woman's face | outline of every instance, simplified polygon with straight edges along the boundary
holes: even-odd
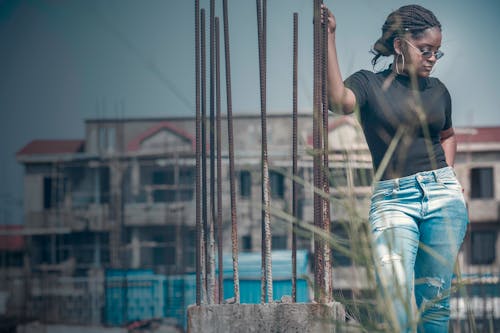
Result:
[[[443,55],[439,49],[441,45],[442,37],[441,30],[437,27],[436,27],[426,29],[426,30],[416,38],[409,37],[401,40],[401,42],[407,65],[406,71],[411,74],[421,77],[428,77],[430,74],[438,58]]]

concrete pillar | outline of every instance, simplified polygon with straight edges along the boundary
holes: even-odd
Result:
[[[96,268],[100,268],[101,264],[101,249],[100,234],[96,232],[94,235],[94,265]]]
[[[140,268],[140,260],[141,256],[140,239],[139,232],[138,228],[133,228],[131,234],[131,268],[135,269]]]
[[[337,302],[327,303],[328,304],[306,303],[279,303],[257,304],[221,304],[199,306],[193,305],[188,308],[188,333],[195,333],[202,332],[206,333],[227,332],[257,332],[261,333],[268,332],[302,332],[307,333],[346,332],[345,311],[343,305]]]
[[[131,179],[130,178],[131,188],[131,192],[134,197],[138,196],[140,192],[140,183],[141,179],[140,178],[140,166],[137,158],[132,159],[131,167],[131,171],[130,175]]]
[[[101,182],[100,175],[101,177],[100,169],[101,168],[97,167],[93,169],[93,170],[95,174],[94,181],[94,203],[98,205],[99,205],[101,200],[100,195],[101,195],[100,191],[101,185],[100,186]]]

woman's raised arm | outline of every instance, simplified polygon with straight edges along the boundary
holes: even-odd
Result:
[[[322,6],[322,10],[327,12],[328,20],[328,89],[329,109],[335,112],[339,112],[345,114],[349,114],[353,112],[356,102],[355,94],[350,89],[345,87],[341,75],[337,56],[335,35],[336,33],[336,21],[334,16],[330,10],[323,4]]]

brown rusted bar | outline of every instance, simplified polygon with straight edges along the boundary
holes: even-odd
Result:
[[[262,2],[262,13],[261,17],[262,27],[262,46],[263,56],[262,60],[264,64],[264,76],[266,79],[267,75],[267,0],[261,0]],[[264,83],[264,87],[266,88],[265,95],[263,96],[267,96],[267,78]]]
[[[315,191],[318,185],[318,163],[317,159],[318,133],[317,104],[317,91],[318,87],[317,80],[317,53],[318,55],[317,44],[317,24],[316,20],[317,4],[318,0],[313,0],[313,183]],[[319,300],[319,289],[320,281],[318,274],[319,254],[318,237],[315,233],[313,237],[314,241],[314,259],[313,263],[314,267],[314,298],[317,303]],[[316,191],[313,195],[313,222],[315,228],[318,224],[318,216],[319,212],[318,205],[319,197]]]
[[[264,79],[263,82],[264,90],[263,88],[264,96],[264,112],[263,117],[264,121],[264,125],[262,133],[265,135],[265,144],[262,149],[263,155],[263,170],[265,187],[264,190],[266,195],[264,195],[265,232],[266,252],[266,268],[267,302],[273,302],[273,289],[272,266],[272,243],[271,230],[270,207],[270,202],[271,198],[268,157],[267,140],[267,59],[267,0],[262,0],[262,42],[263,56],[262,60],[263,64],[263,74]]]
[[[322,170],[321,166],[322,158],[321,159],[322,152],[321,133],[322,129],[321,122],[322,118],[321,113],[321,81],[320,58],[320,8],[321,0],[314,0],[313,19],[314,39],[313,37],[314,51],[313,64],[314,70],[313,99],[314,104],[313,109],[313,149],[314,153],[313,160],[313,170],[314,186],[316,191],[322,191]],[[318,302],[323,302],[324,278],[323,253],[322,240],[317,233],[314,238],[314,255],[315,277],[315,300]],[[322,229],[322,212],[323,200],[320,194],[315,192],[314,197],[314,226],[318,229]]]
[[[215,17],[215,42],[216,48],[215,52],[216,62],[216,128],[217,141],[216,143],[217,153],[217,238],[218,260],[218,298],[217,303],[221,304],[223,300],[223,251],[222,244],[223,246],[222,223],[222,167],[221,144],[221,102],[220,79],[220,29],[219,18]]]
[[[292,208],[292,212],[294,220],[292,227],[292,301],[296,303],[296,292],[297,270],[297,260],[296,256],[297,250],[297,232],[298,210],[298,200],[297,196],[298,192],[297,183],[294,177],[298,177],[297,162],[297,84],[298,74],[297,76],[298,68],[298,13],[294,13],[293,16],[293,90],[293,105],[292,128]]]
[[[201,15],[200,21],[201,25],[201,98],[201,134],[202,166],[201,170],[202,198],[202,222],[203,224],[202,241],[203,250],[201,255],[202,261],[202,274],[204,278],[203,285],[203,297],[207,298],[207,275],[206,264],[207,258],[206,258],[208,242],[206,240],[208,234],[207,189],[207,183],[206,160],[207,156],[206,151],[206,44],[205,21],[205,10],[201,9],[200,15]]]
[[[229,33],[228,12],[228,7],[227,0],[223,0],[223,11],[224,33],[225,56],[226,90],[228,133],[228,146],[229,168],[230,197],[231,207],[231,229],[232,251],[233,274],[234,292],[234,300],[237,304],[240,302],[238,256],[238,243],[237,220],[237,210],[236,205],[235,182],[234,157],[233,125],[232,114],[232,101],[231,78],[230,53]]]
[[[215,78],[215,43],[214,38],[215,34],[214,30],[215,12],[215,0],[210,0],[209,38],[210,46],[209,52],[210,62],[210,67],[209,69],[210,75],[209,79],[210,91],[209,101],[210,105],[210,128],[209,132],[210,148],[210,219],[208,219],[208,232],[207,239],[208,245],[206,257],[207,283],[207,300],[209,304],[213,304],[215,299],[215,256],[214,233],[214,224],[216,220],[215,187],[215,88],[214,84]]]
[[[201,305],[201,224],[201,190],[200,168],[201,156],[201,143],[200,139],[201,133],[200,95],[200,16],[199,0],[195,0],[195,76],[196,122],[195,126],[196,128],[196,167],[195,165],[196,173],[196,185],[195,183],[196,191],[196,238],[196,305]]]
[[[326,11],[322,11],[321,40],[320,46],[321,52],[321,93],[322,115],[323,116],[322,123],[323,127],[322,140],[323,146],[322,185],[325,196],[322,201],[323,203],[322,213],[323,221],[323,229],[325,233],[330,233],[330,205],[329,194],[330,190],[329,181],[329,153],[328,130],[328,111],[327,82],[328,60],[327,37],[328,35],[327,30],[328,26],[327,25],[328,19]],[[328,241],[324,240],[323,243],[323,273],[325,302],[330,302],[332,294],[332,284],[331,273],[332,275],[330,256],[330,246]]]
[[[265,245],[264,238],[265,240],[264,225],[264,207],[261,200],[262,207],[261,222],[261,303],[265,303],[266,288],[265,267]],[[262,108],[262,59],[262,27],[261,23],[262,17],[262,11],[261,7],[262,5],[261,0],[256,0],[257,19],[258,41],[259,67],[260,84],[261,100],[261,110]],[[261,192],[262,198],[264,197],[263,190],[264,182],[261,174]]]
[[[267,127],[266,104],[266,27],[265,21],[267,4],[266,0],[257,0],[257,22],[258,30],[260,86],[261,106],[261,170],[262,196],[262,276],[263,274],[262,287],[261,302],[265,304],[267,295],[267,302],[272,302],[273,298],[272,273],[271,252],[270,208],[270,187],[268,158],[267,141]]]

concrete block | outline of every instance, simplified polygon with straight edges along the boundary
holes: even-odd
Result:
[[[256,332],[260,333],[269,332],[285,332],[290,333],[297,332],[304,333],[342,332],[345,325],[345,310],[342,304],[335,302],[325,304],[307,303],[279,303],[257,304],[227,304],[203,305],[199,306],[193,305],[188,308],[188,333],[195,333],[202,332],[206,333],[231,332]]]

